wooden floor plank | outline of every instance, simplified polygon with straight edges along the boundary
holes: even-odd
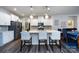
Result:
[[[48,45],[48,47],[44,46],[46,45],[40,45],[40,51],[38,51],[38,45],[32,45],[31,47],[27,46],[27,45],[22,48],[24,50],[20,51],[20,40],[15,40],[17,41],[13,41],[1,47],[0,48],[0,53],[79,53],[79,49],[74,49],[70,48],[72,49],[66,48],[63,44],[62,48],[62,52],[60,52],[60,49],[56,46],[54,46],[54,51],[52,50],[53,48],[52,47]],[[48,51],[47,49],[48,48]]]

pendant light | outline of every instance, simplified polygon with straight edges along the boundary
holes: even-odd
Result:
[[[33,7],[31,5],[30,8],[31,12],[30,19],[33,19],[32,10],[33,12]]]
[[[48,14],[48,10],[49,10],[51,9],[47,6],[46,5],[46,10],[45,19],[48,19],[49,18]]]
[[[31,6],[30,5],[30,10],[33,11],[33,7]]]
[[[30,19],[33,19],[33,15],[30,15]]]
[[[49,17],[47,13],[45,16],[45,19],[48,19]]]

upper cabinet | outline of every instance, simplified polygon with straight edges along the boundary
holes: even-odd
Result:
[[[52,26],[52,22],[53,24],[52,19],[47,19],[49,20],[45,20],[44,23],[45,26]]]
[[[44,26],[52,26],[52,22],[53,24],[52,19],[34,19],[30,21],[31,26],[38,26],[38,23],[44,23]]]
[[[32,19],[34,20],[31,20],[30,24],[32,25],[30,26],[38,26],[38,20],[36,19]]]
[[[11,14],[11,21],[18,21],[19,19],[19,17],[15,16],[17,15]]]
[[[0,12],[0,25],[10,25],[11,16],[9,14],[2,12]]]
[[[0,25],[4,26],[2,25],[6,26],[5,25],[9,26],[11,21],[16,21],[21,22],[19,17],[15,15],[4,9],[0,8]]]

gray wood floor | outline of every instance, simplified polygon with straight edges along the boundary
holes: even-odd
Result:
[[[23,47],[22,51],[20,51],[20,40],[15,40],[17,41],[13,41],[1,47],[0,48],[0,53],[74,53],[79,53],[79,49],[69,49],[62,44],[61,52],[60,51],[60,50],[57,46],[53,46],[54,50],[53,51],[52,46],[49,46],[48,44],[48,50],[46,46],[42,45],[40,45],[40,49],[39,51],[38,45],[32,45],[31,47],[27,46],[27,45]]]

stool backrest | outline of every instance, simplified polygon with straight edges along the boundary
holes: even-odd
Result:
[[[21,32],[21,40],[30,40],[30,33],[28,32]]]
[[[39,32],[39,40],[43,40],[42,39],[44,40],[45,39],[46,41],[47,37],[47,32],[41,31],[43,32]]]
[[[51,37],[52,40],[60,40],[60,38],[61,32],[59,31],[53,31]]]

